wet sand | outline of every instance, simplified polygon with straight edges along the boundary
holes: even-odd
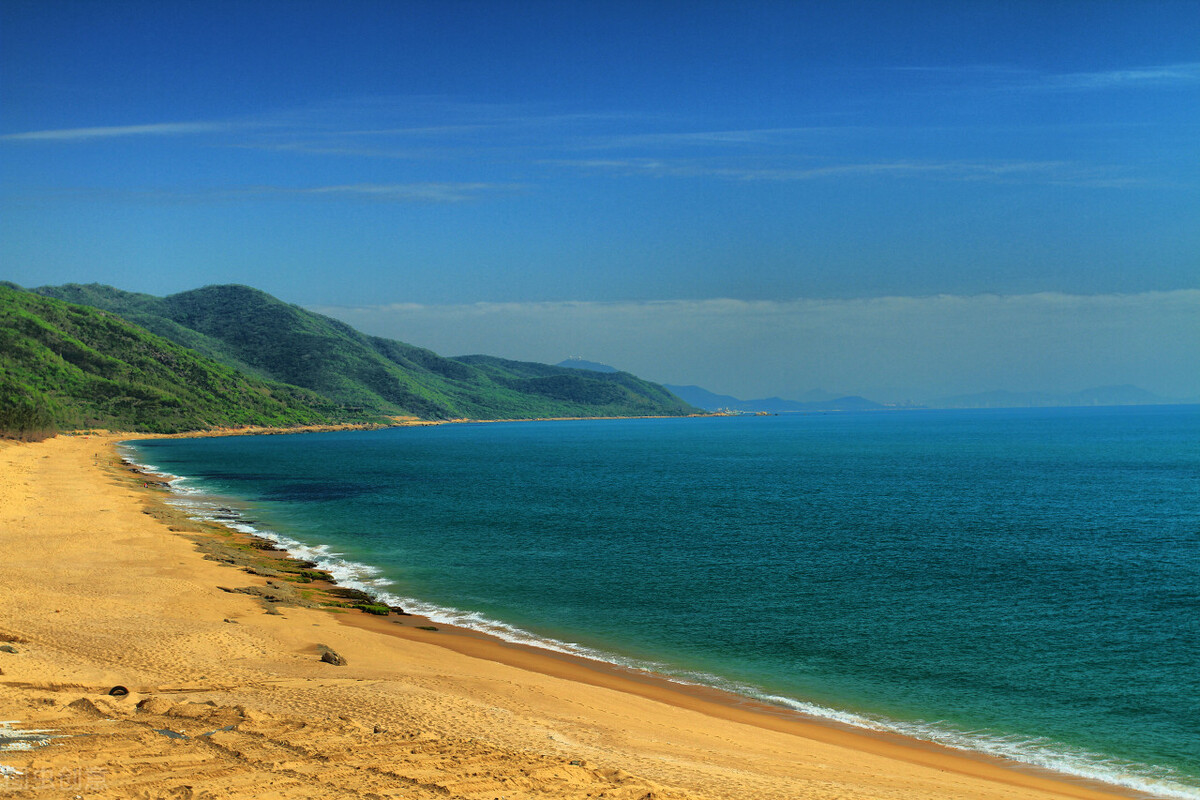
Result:
[[[0,692],[0,758],[0,793],[14,796],[152,797],[657,798],[1102,798],[1129,794],[897,737],[878,736],[775,711],[716,691],[683,688],[663,681],[454,629],[422,630],[420,618],[280,605],[229,588],[247,588],[270,594],[272,577],[208,559],[197,549],[196,531],[158,512],[160,495],[122,469],[112,449],[121,436],[60,437],[36,444],[0,443],[0,648]],[[15,737],[37,743],[37,729],[56,737],[43,746],[12,750]],[[325,647],[346,658],[344,667],[320,661]],[[129,694],[109,696],[113,686],[125,687]]]

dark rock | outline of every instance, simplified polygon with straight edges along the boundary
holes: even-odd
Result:
[[[256,549],[263,551],[284,551],[284,548],[277,546],[275,543],[268,540],[255,538],[249,544]]]
[[[335,586],[327,590],[328,594],[341,598],[353,601],[357,603],[361,603],[374,604],[374,598],[369,594],[360,590],[346,587]]]
[[[226,591],[259,597],[267,604],[277,603],[289,606],[296,606],[308,608],[320,608],[318,604],[305,599],[300,594],[291,584],[282,581],[268,580],[266,586],[256,586],[227,589],[223,587],[217,587]]]
[[[9,644],[0,645],[0,652],[4,652],[12,654],[16,654],[19,653],[18,649],[13,646]]]
[[[320,661],[337,666],[345,666],[347,663],[346,659],[331,649],[324,645],[317,645],[321,653]]]
[[[265,577],[280,578],[285,574],[277,570],[261,566],[253,565],[243,567],[244,571],[248,573]]]

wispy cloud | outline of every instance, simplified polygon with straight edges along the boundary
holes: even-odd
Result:
[[[911,74],[922,82],[911,89],[958,94],[984,92],[1037,92],[1090,93],[1113,90],[1179,89],[1200,86],[1200,62],[1183,62],[1174,64],[1154,65],[1102,70],[1088,70],[1069,72],[1049,72],[1005,65],[985,64],[942,66],[905,66],[888,68],[887,72]]]
[[[354,184],[297,188],[293,189],[278,187],[262,188],[247,191],[263,194],[320,197],[334,197],[357,198],[389,202],[455,203],[473,200],[485,194],[518,191],[521,187],[515,184],[471,183],[444,183],[371,184]]]
[[[263,199],[304,199],[336,201],[425,204],[449,204],[471,202],[490,196],[515,193],[524,190],[522,185],[478,182],[421,182],[377,184],[366,183],[312,186],[290,186],[264,185],[200,189],[145,188],[135,189],[79,188],[49,191],[26,196],[23,200],[30,201],[67,197],[104,202],[130,202],[190,204],[225,203]]]
[[[229,130],[233,127],[230,123],[208,122],[191,122],[187,123],[163,123],[139,125],[61,129],[34,131],[10,134],[0,136],[0,140],[13,141],[81,141],[95,139],[150,136],[170,136],[221,132]]]
[[[715,178],[736,181],[765,181],[776,182],[807,181],[843,177],[919,177],[958,181],[1031,182],[1065,185],[1108,187],[1128,185],[1136,180],[1117,175],[1111,170],[1083,166],[1061,161],[940,162],[920,161],[877,161],[801,167],[781,166],[745,166],[727,163],[681,159],[628,158],[624,159],[585,159],[557,160],[546,162],[562,166],[660,178]]]
[[[1044,76],[1040,82],[1041,87],[1068,91],[1087,91],[1113,89],[1175,87],[1200,85],[1200,62],[1101,71],[1068,73]]]
[[[596,149],[650,147],[752,146],[789,145],[805,137],[832,133],[843,134],[857,129],[851,126],[810,126],[800,127],[662,132],[614,135],[591,138],[584,142],[584,146]]]

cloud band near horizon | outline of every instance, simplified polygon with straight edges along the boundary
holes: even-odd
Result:
[[[866,395],[883,401],[924,401],[943,395],[1005,389],[1016,391],[1073,391],[1105,385],[1134,384],[1172,398],[1200,398],[1200,289],[1131,294],[1075,295],[1057,293],[767,301],[721,299],[602,303],[592,302],[484,303],[456,305],[399,304],[351,307],[311,307],[374,334],[396,338],[449,355],[483,352],[508,358],[554,363],[574,354],[609,364],[658,382],[700,385],[713,391],[747,397],[798,395],[813,388]]]

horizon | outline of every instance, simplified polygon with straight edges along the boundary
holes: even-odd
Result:
[[[999,390],[1064,393],[1129,383],[1170,399],[1200,398],[1200,44],[1200,7],[1192,3],[984,3],[858,2],[827,8],[768,2],[748,7],[610,2],[500,6],[478,3],[113,3],[40,2],[0,5],[0,277],[25,286],[94,282],[161,296],[208,284],[241,283],[378,334],[451,355],[475,352],[552,364],[576,354],[653,380],[742,397],[794,397],[816,389],[888,402]]]

